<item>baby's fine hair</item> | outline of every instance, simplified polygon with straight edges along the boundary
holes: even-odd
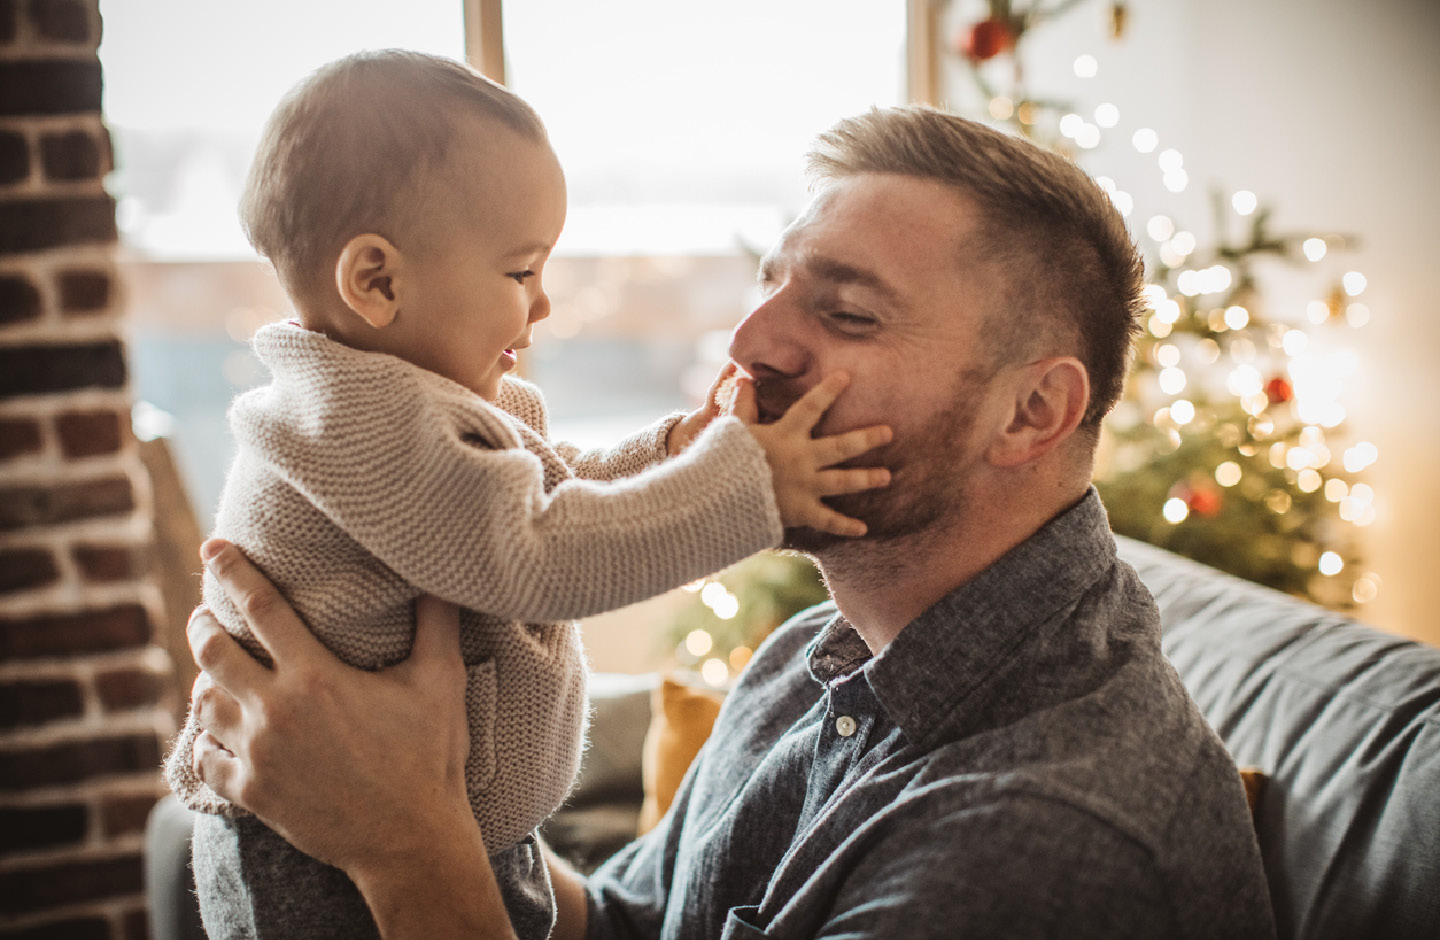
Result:
[[[466,65],[447,58],[405,50],[377,50],[354,54],[322,66],[292,89],[280,102],[263,131],[240,202],[240,220],[253,247],[273,264],[289,291],[306,291],[331,274],[327,269],[348,239],[367,233],[380,234],[399,246],[435,207],[434,174],[443,171],[461,120],[467,116],[489,119],[535,142],[549,145],[541,118],[524,100]]]

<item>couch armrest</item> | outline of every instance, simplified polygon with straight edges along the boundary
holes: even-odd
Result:
[[[1120,556],[1134,566],[1160,604],[1164,648],[1190,692],[1240,765],[1257,767],[1268,776],[1256,815],[1256,827],[1281,937],[1440,938],[1440,649],[1383,633],[1338,614],[1214,570],[1149,545],[1120,538]]]

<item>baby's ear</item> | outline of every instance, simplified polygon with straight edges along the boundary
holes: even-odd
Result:
[[[372,233],[355,236],[342,249],[336,263],[335,276],[338,291],[345,305],[372,327],[382,328],[390,324],[398,314],[397,288],[402,260],[399,251],[384,237]]]

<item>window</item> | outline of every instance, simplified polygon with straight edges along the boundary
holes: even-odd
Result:
[[[902,100],[905,11],[904,0],[739,0],[704,7],[664,0],[527,0],[504,5],[504,38],[510,86],[533,103],[545,119],[569,179],[571,208],[567,229],[547,274],[554,310],[521,367],[547,391],[557,435],[582,443],[609,440],[689,401],[710,382],[724,356],[727,336],[752,299],[754,253],[764,250],[805,199],[802,156],[810,137],[843,115]],[[208,520],[232,451],[223,413],[235,393],[266,378],[243,345],[258,324],[285,316],[288,304],[268,268],[254,257],[240,232],[234,209],[260,126],[283,92],[315,66],[360,48],[403,46],[464,58],[464,0],[255,0],[242,6],[160,0],[140,4],[104,0],[106,109],[117,151],[116,191],[130,304],[130,341],[136,396],[174,421],[171,434],[199,516]]]

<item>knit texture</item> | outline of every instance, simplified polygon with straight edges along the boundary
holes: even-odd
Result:
[[[578,769],[586,714],[584,661],[575,619],[614,609],[693,581],[780,541],[781,527],[763,450],[738,419],[719,418],[679,457],[666,461],[665,438],[674,419],[656,424],[610,449],[586,452],[548,443],[544,403],[534,386],[508,377],[495,405],[455,383],[392,356],[354,350],[292,324],[274,324],[259,330],[252,345],[274,381],[237,398],[229,415],[239,450],[221,496],[214,534],[235,543],[271,579],[324,644],[351,665],[373,670],[407,658],[413,638],[413,599],[426,592],[460,604],[471,745],[466,779],[472,807],[489,849],[496,853],[532,831],[566,796]],[[190,763],[197,728],[192,713],[167,760],[166,779],[188,807],[214,815],[245,815],[195,777]],[[204,601],[229,632],[264,662],[269,659],[215,579],[204,576]]]

